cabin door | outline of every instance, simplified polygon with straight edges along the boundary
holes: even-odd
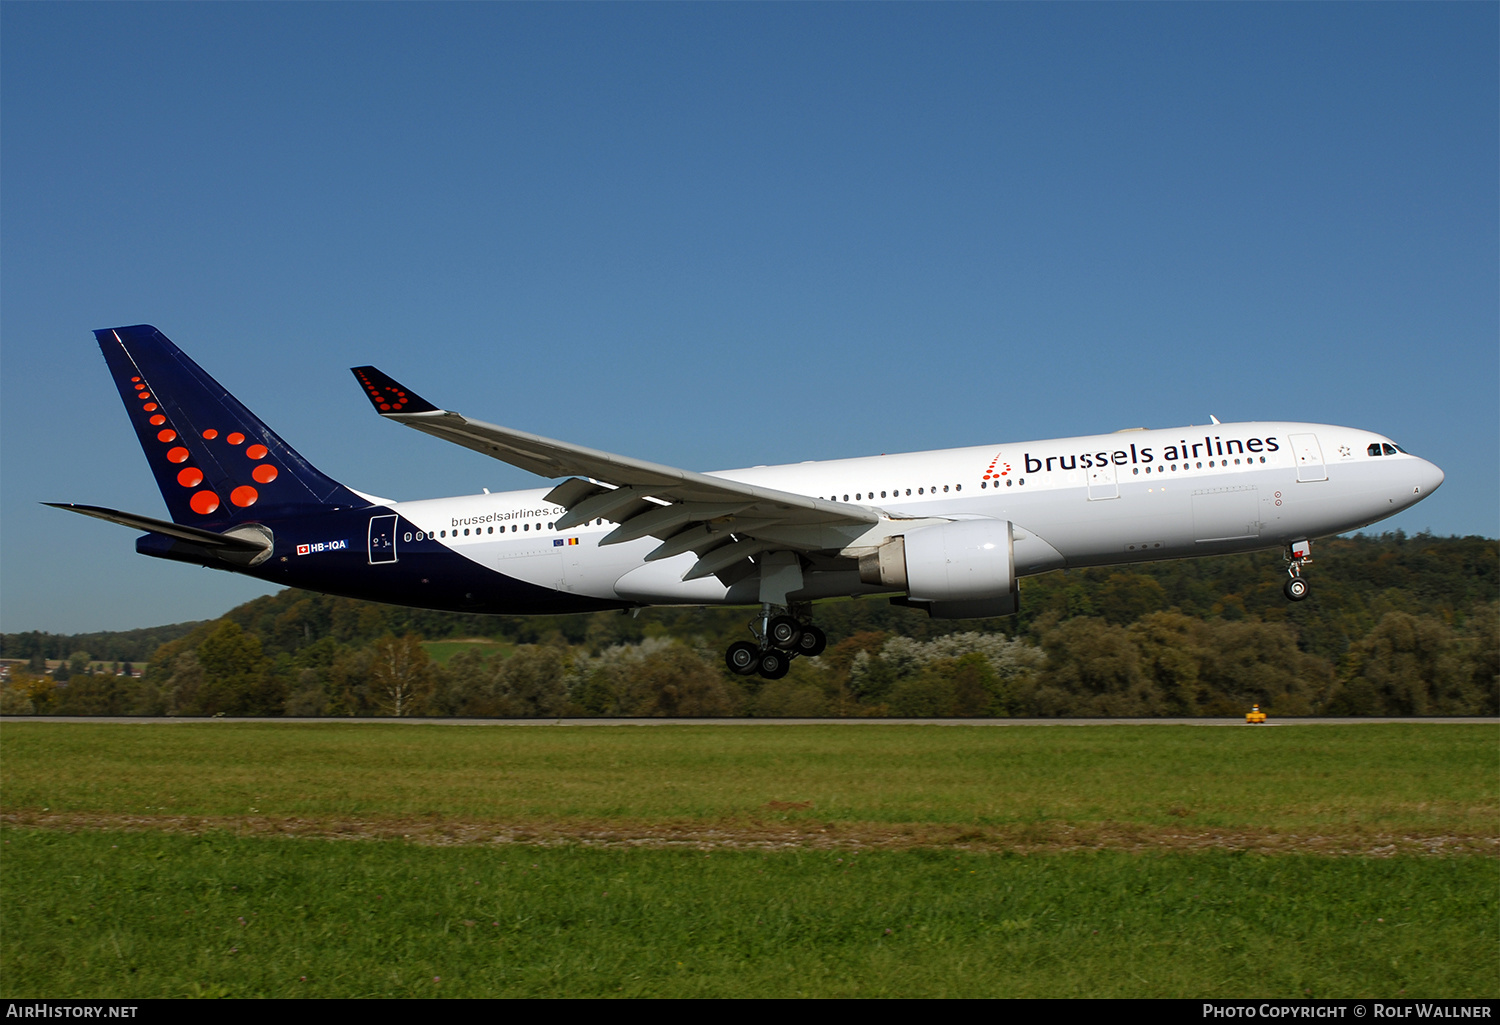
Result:
[[[369,523],[368,540],[368,556],[370,564],[393,563],[397,561],[396,535],[398,515],[391,514],[372,517]]]
[[[1119,497],[1119,493],[1116,466],[1112,463],[1108,463],[1102,466],[1096,465],[1088,470],[1088,500],[1114,499]]]
[[[1326,468],[1317,438],[1312,434],[1294,434],[1289,437],[1297,463],[1297,481],[1303,482],[1326,481],[1327,477]]]

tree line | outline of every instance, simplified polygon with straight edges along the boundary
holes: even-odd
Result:
[[[723,647],[743,637],[752,609],[664,609],[558,617],[488,617],[399,608],[293,590],[254,600],[213,621],[138,631],[129,643],[101,634],[99,648],[137,662],[127,644],[157,642],[142,678],[75,671],[66,681],[18,670],[0,696],[6,714],[532,716],[1132,716],[1239,715],[1255,702],[1274,715],[1496,714],[1500,683],[1500,554],[1494,539],[1394,535],[1320,541],[1311,573],[1313,598],[1293,605],[1282,597],[1283,563],[1275,553],[1052,573],[1022,581],[1022,613],[1002,620],[943,622],[875,598],[818,605],[814,618],[830,637],[829,649],[817,659],[797,659],[783,681],[733,676],[722,664]],[[90,654],[77,636],[9,634],[0,637],[0,656],[32,659],[39,643],[78,658]],[[487,643],[435,645],[458,637]]]

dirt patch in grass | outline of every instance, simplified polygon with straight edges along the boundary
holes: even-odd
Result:
[[[1289,833],[1237,830],[1200,830],[1107,823],[1086,826],[1046,823],[978,827],[906,826],[875,823],[795,823],[748,821],[717,823],[639,823],[564,821],[496,822],[437,819],[323,819],[259,816],[163,816],[36,812],[0,814],[5,825],[68,831],[83,830],[159,831],[193,834],[224,831],[239,835],[358,840],[400,840],[427,845],[578,845],[747,849],[861,849],[926,847],[1036,854],[1093,850],[1158,851],[1228,850],[1366,857],[1482,855],[1500,857],[1500,837],[1475,835],[1413,835],[1352,830],[1341,833]]]

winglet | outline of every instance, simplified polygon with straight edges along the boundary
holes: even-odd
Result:
[[[376,411],[381,414],[442,412],[438,408],[403,386],[373,366],[351,368],[352,372],[360,382]]]

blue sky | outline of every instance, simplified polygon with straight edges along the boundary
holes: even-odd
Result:
[[[211,617],[267,589],[255,581],[139,557],[129,530],[40,507],[67,500],[162,515],[163,506],[89,332],[101,326],[154,323],[324,471],[358,489],[404,499],[539,485],[539,478],[374,418],[346,368],[372,362],[437,403],[497,423],[687,468],[706,469],[1243,419],[1326,421],[1382,431],[1445,468],[1445,487],[1387,527],[1495,536],[1500,515],[1500,240],[1500,8],[1493,4],[1026,5],[2,4],[0,26],[0,629],[78,632]]]

